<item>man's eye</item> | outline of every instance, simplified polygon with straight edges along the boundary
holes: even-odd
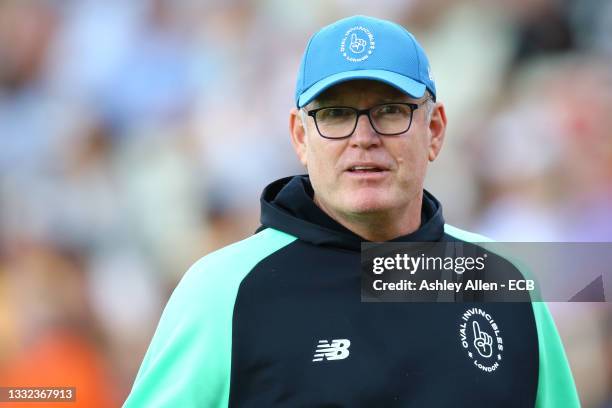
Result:
[[[325,109],[319,112],[320,118],[321,119],[325,120],[326,119],[341,119],[349,117],[352,115],[352,111],[348,109],[340,108],[328,108],[330,109]]]
[[[388,114],[404,114],[406,113],[406,109],[407,108],[402,105],[384,105],[379,108],[378,113],[387,115]]]
[[[344,109],[335,108],[333,109],[329,109],[328,111],[328,115],[334,117],[340,117],[349,115],[350,113],[348,110]]]

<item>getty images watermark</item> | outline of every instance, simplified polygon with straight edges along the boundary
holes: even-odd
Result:
[[[612,263],[612,244],[540,243],[480,243],[445,242],[441,243],[363,243],[361,260],[362,276],[362,301],[466,302],[583,301],[598,302],[606,301],[606,289],[609,279],[609,267]]]

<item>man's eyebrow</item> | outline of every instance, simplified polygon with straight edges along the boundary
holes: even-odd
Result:
[[[387,97],[379,99],[380,104],[381,103],[396,103],[394,102],[406,103],[413,102],[411,98],[407,95],[403,94],[398,94],[392,97]]]
[[[318,98],[313,101],[315,106],[315,107],[319,107],[327,105],[339,104],[340,103],[338,98],[331,96],[333,97],[330,97]]]

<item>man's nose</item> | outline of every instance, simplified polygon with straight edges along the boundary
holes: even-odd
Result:
[[[352,145],[356,147],[369,148],[380,145],[380,136],[374,129],[371,124],[367,115],[363,114],[358,118],[356,127],[350,139]]]

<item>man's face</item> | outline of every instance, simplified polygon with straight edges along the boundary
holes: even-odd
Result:
[[[291,125],[292,139],[300,160],[307,168],[315,194],[315,200],[326,212],[346,217],[389,212],[400,215],[414,205],[416,199],[420,210],[423,184],[428,162],[436,157],[442,144],[446,120],[443,107],[438,104],[433,109],[431,121],[428,120],[426,104],[421,104],[414,112],[411,126],[405,133],[393,136],[378,135],[372,127],[366,115],[360,116],[355,131],[347,139],[333,140],[320,137],[312,117],[300,115],[297,110],[292,111]],[[306,111],[320,107],[343,106],[365,109],[384,103],[397,102],[420,103],[425,99],[416,100],[394,88],[381,82],[369,81],[350,81],[332,87],[311,103],[305,107]],[[303,116],[306,123],[301,123]]]

